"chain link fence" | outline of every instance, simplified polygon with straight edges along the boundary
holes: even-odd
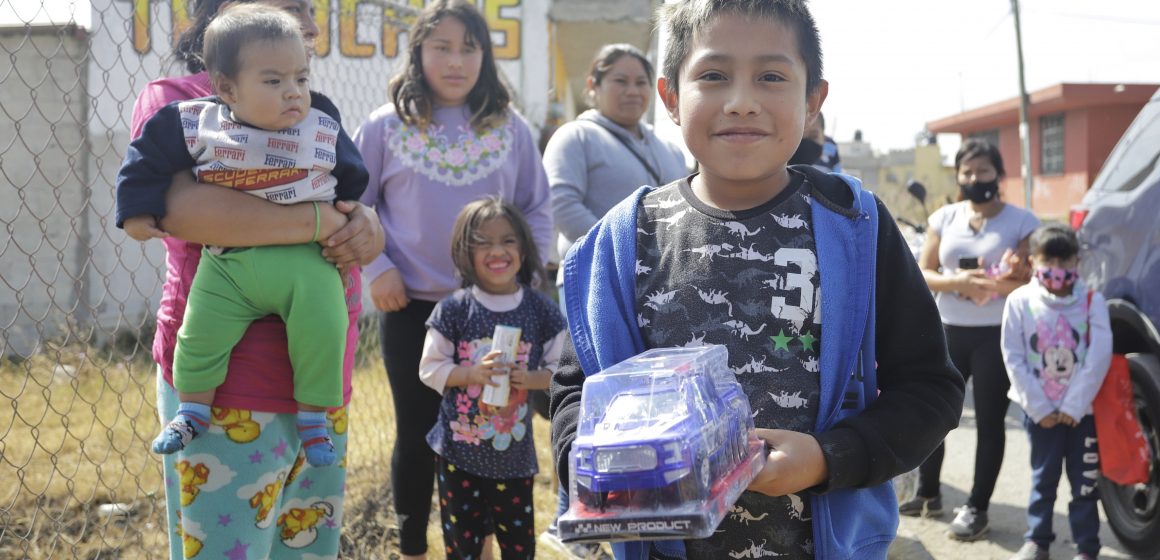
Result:
[[[129,140],[129,116],[137,93],[152,79],[185,73],[169,56],[173,40],[189,23],[193,0],[4,0],[2,0],[0,0],[0,131],[0,314],[0,558],[158,558],[167,554],[161,463],[147,449],[159,426],[155,410],[155,368],[151,358],[153,320],[164,272],[164,252],[160,242],[136,243],[113,226],[115,178]],[[348,132],[386,99],[386,84],[400,62],[401,24],[423,0],[313,0],[321,33],[316,44],[313,83],[339,105]],[[366,316],[357,369],[343,542],[346,557],[386,557],[389,539],[387,473],[390,449],[387,435],[368,426],[393,425],[390,398],[377,347],[377,324]],[[520,52],[544,52],[543,74],[547,76],[547,48],[520,35],[529,18],[546,26],[547,8],[534,0],[480,0],[497,38],[497,58],[514,91],[526,90],[539,71],[528,71]],[[541,122],[546,103],[525,100],[522,109],[531,122]],[[39,23],[61,7],[54,20],[70,23]]]

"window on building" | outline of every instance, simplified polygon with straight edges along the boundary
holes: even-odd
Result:
[[[997,149],[999,146],[999,129],[990,129],[971,134],[968,138],[983,140],[996,147]]]
[[[1064,170],[1064,117],[1062,113],[1040,117],[1040,145],[1041,149],[1040,160],[1040,173],[1045,175],[1062,174]]]

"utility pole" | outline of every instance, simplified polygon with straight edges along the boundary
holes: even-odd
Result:
[[[1025,86],[1024,71],[1024,65],[1021,36],[1020,13],[1018,0],[1011,0],[1015,26],[1018,65],[1020,105],[1019,110],[1019,129],[1021,148],[1021,170],[1024,186],[1025,209],[1032,211],[1032,187],[1030,137],[1030,131],[1028,117],[1028,97]]]

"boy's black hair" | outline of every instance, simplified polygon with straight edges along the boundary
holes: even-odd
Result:
[[[1061,224],[1053,223],[1039,226],[1030,236],[1030,254],[1044,258],[1066,260],[1080,253],[1080,245],[1076,233],[1068,227]]]
[[[521,260],[517,280],[524,285],[531,286],[536,278],[544,279],[539,252],[532,236],[531,229],[519,208],[513,204],[496,196],[492,196],[468,203],[459,214],[452,228],[451,247],[453,262],[461,281],[461,287],[467,288],[479,283],[472,259],[472,251],[479,241],[475,233],[481,225],[490,220],[498,218],[506,219],[511,225],[520,244]]]
[[[220,77],[234,79],[241,70],[240,53],[245,45],[261,41],[296,41],[305,46],[298,21],[282,10],[256,3],[248,3],[229,7],[209,23],[204,32],[202,61],[212,80]]]
[[[424,76],[422,61],[422,44],[444,18],[453,17],[465,26],[469,43],[482,51],[483,58],[477,82],[468,94],[467,103],[472,114],[470,123],[479,132],[504,121],[511,96],[500,79],[494,56],[488,23],[473,2],[465,0],[434,0],[423,9],[409,31],[406,61],[403,70],[391,79],[387,89],[401,121],[424,130],[431,124],[434,108],[434,93]]]
[[[1002,157],[997,147],[986,140],[979,138],[970,138],[963,142],[956,154],[954,161],[956,174],[964,161],[981,157],[987,158],[995,169],[999,178],[1005,177],[1005,172]]]
[[[663,74],[671,92],[677,92],[679,73],[692,48],[696,33],[704,29],[723,14],[735,14],[751,18],[761,18],[780,22],[794,31],[797,39],[798,51],[807,69],[806,95],[815,91],[823,79],[823,62],[818,28],[805,0],[684,0],[678,3],[663,5],[659,11],[668,34],[668,47],[663,63]]]

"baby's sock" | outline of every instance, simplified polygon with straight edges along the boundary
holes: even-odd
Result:
[[[152,452],[159,454],[171,454],[185,448],[192,440],[209,427],[211,410],[210,405],[188,402],[181,402],[176,415],[152,442]]]
[[[307,461],[311,465],[316,467],[329,466],[336,461],[335,448],[327,430],[325,411],[309,411],[299,410],[297,416],[297,426],[304,449]]]

